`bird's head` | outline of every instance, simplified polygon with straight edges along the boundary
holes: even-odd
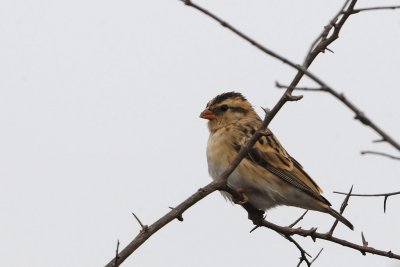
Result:
[[[205,110],[200,114],[200,118],[209,120],[208,126],[211,132],[213,132],[222,127],[224,127],[237,122],[242,119],[251,118],[254,116],[258,118],[258,116],[255,112],[251,105],[241,93],[233,92],[227,92],[217,96],[207,103]]]

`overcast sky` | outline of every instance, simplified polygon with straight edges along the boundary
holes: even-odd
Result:
[[[149,225],[209,181],[205,154],[208,132],[205,121],[198,118],[207,101],[220,93],[234,90],[242,92],[261,114],[261,107],[272,107],[283,93],[275,88],[274,82],[289,83],[296,72],[289,67],[265,55],[200,13],[176,0],[130,1],[77,0],[63,1],[39,0],[3,0],[0,4],[0,219],[0,253],[2,265],[11,267],[34,266],[104,266],[114,255],[118,238],[124,248],[141,229],[130,213],[135,212],[144,223]],[[396,154],[394,149],[385,143],[372,144],[372,140],[380,138],[373,131],[354,120],[351,112],[330,96],[322,93],[306,93],[301,101],[287,104],[272,122],[271,128],[285,147],[305,168],[324,190],[324,195],[338,209],[343,198],[331,191],[347,191],[352,184],[356,193],[379,193],[399,190],[400,163],[383,157],[359,155],[361,150],[371,149]],[[243,209],[226,202],[217,191],[184,213],[184,222],[174,221],[151,238],[126,261],[122,266],[231,266],[297,266],[299,254],[295,246],[271,230],[261,228],[249,235],[252,225]],[[334,52],[321,54],[310,69],[332,87],[343,93],[400,143],[400,10],[363,13],[352,16],[345,25],[339,39],[330,47]],[[344,1],[281,1],[198,0],[200,4],[219,15],[269,48],[300,64],[311,44]],[[345,215],[355,226],[354,233],[341,224],[335,232],[338,236],[361,244],[361,230],[371,246],[399,253],[400,196],[388,199],[387,213],[383,213],[383,198],[351,198]],[[312,256],[325,249],[314,266],[400,266],[399,262],[377,256],[367,256],[334,244],[295,237]],[[281,207],[268,212],[268,220],[287,226],[302,213],[301,209]],[[302,227],[317,227],[322,232],[327,231],[334,220],[328,215],[311,211],[301,223]],[[366,1],[359,2],[358,7],[399,4],[398,1]],[[301,85],[315,85],[306,78]]]

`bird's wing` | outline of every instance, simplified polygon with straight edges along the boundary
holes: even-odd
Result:
[[[271,132],[268,132],[268,135],[261,137],[257,143],[252,147],[246,156],[247,159],[262,167],[271,173],[293,186],[328,205],[331,205],[325,198],[320,195],[322,191],[319,187],[306,172],[305,172],[300,164],[286,152],[279,142]],[[244,143],[245,137],[240,144],[234,144],[236,150],[238,151]]]

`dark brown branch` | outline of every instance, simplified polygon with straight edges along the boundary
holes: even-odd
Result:
[[[254,46],[263,52],[294,68],[298,70],[296,75],[287,89],[287,93],[291,95],[295,87],[299,82],[304,75],[308,76],[311,79],[324,88],[331,88],[315,75],[309,71],[307,69],[317,56],[321,52],[325,50],[328,46],[338,38],[340,30],[351,14],[351,10],[352,11],[357,0],[352,0],[346,10],[340,10],[346,13],[342,17],[335,25],[335,29],[331,36],[322,42],[320,42],[314,50],[309,53],[304,62],[302,66],[294,63],[288,59],[276,53],[257,42],[225,21],[209,11],[203,8],[189,0],[180,0],[188,6],[192,7],[213,19],[219,23],[224,27],[228,29],[238,36],[247,41]],[[285,102],[289,100],[296,100],[296,98],[289,97]],[[278,106],[278,110],[282,107]]]
[[[346,240],[335,237],[328,232],[326,233],[321,233],[316,231],[316,228],[307,229],[297,228],[284,227],[277,225],[265,220],[260,221],[253,221],[253,223],[273,230],[284,235],[290,236],[295,235],[312,238],[315,242],[318,239],[326,240],[358,251],[364,254],[371,254],[378,255],[395,259],[400,260],[400,255],[392,252],[391,250],[387,251],[376,249],[372,247],[368,246],[360,245],[350,242]]]
[[[199,201],[211,193],[215,191],[224,186],[225,181],[221,179],[212,182],[207,185],[199,190],[177,206],[148,227],[146,231],[141,230],[137,236],[118,254],[118,261],[120,265],[123,262],[139,247],[149,238],[160,229],[164,226],[180,216],[185,211]],[[115,259],[112,259],[105,267],[115,267]]]
[[[355,9],[354,8],[353,13],[356,13],[368,11],[385,10],[392,10],[399,9],[400,7],[399,5],[395,5],[397,6],[381,6],[377,7],[361,8]]]
[[[361,155],[371,154],[376,155],[378,155],[390,158],[390,159],[399,160],[400,160],[400,157],[397,157],[386,153],[374,151],[360,151]]]
[[[366,197],[384,197],[384,212],[386,212],[386,208],[387,200],[390,196],[397,195],[399,195],[400,193],[400,191],[396,191],[398,192],[387,193],[375,194],[352,194],[349,196]],[[335,191],[332,193],[341,194],[346,194],[348,193],[339,192]]]

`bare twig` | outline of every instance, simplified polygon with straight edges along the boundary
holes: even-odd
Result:
[[[400,193],[400,191],[396,191],[398,192],[385,193],[375,194],[352,194],[349,196],[366,197],[384,197],[384,212],[386,212],[386,206],[388,197],[395,195],[399,195]],[[348,193],[339,192],[335,191],[332,193],[341,194],[346,194]]]
[[[326,240],[352,249],[360,251],[361,253],[372,254],[378,255],[395,259],[400,260],[400,254],[394,254],[391,250],[387,251],[376,249],[372,247],[360,245],[350,242],[346,240],[335,237],[329,233],[320,233],[316,231],[316,228],[306,229],[298,228],[282,227],[265,220],[260,221],[253,221],[253,223],[260,225],[273,230],[284,235],[290,235],[288,236],[297,235],[311,238],[315,241],[318,239]]]
[[[296,87],[295,90],[306,91],[322,92],[326,92],[330,94],[336,98],[340,101],[351,110],[355,113],[354,119],[358,120],[366,126],[372,128],[375,132],[381,136],[381,139],[372,141],[375,142],[387,142],[399,151],[400,151],[400,144],[398,143],[391,137],[379,127],[369,118],[357,107],[351,102],[347,99],[343,93],[339,93],[330,87],[322,86],[317,88],[307,87]],[[384,153],[368,151],[363,151],[365,152],[361,154],[378,154],[383,156]],[[276,83],[277,88],[288,88],[288,85],[283,85],[277,82]],[[393,159],[400,160],[400,158],[386,154],[385,156],[389,157]]]
[[[148,227],[146,231],[140,231],[138,235],[119,253],[119,265],[123,262],[139,247],[149,238],[161,228],[175,219],[186,210],[205,197],[211,193],[221,188],[224,184],[224,180],[219,180],[217,181],[213,181],[206,186],[200,189],[184,201],[177,206]],[[109,267],[114,266],[115,259],[113,259],[105,266]]]
[[[305,214],[306,215],[308,211],[307,209],[300,217],[287,227],[293,227],[304,218]]]
[[[306,57],[305,61],[306,61],[308,57],[313,51],[317,47],[317,43],[321,43],[326,41],[328,35],[331,30],[335,25],[340,15],[342,14],[349,2],[349,0],[346,0],[342,7],[339,11],[330,21],[328,25],[324,26],[324,29],[318,37],[313,41],[307,54]],[[324,52],[325,49],[327,49],[327,46],[325,46],[323,51],[322,49],[320,52]]]
[[[344,214],[343,213],[348,204],[349,199],[351,195],[353,188],[353,186],[351,186],[351,187],[345,198],[342,203],[340,210],[340,214]],[[328,234],[332,235],[337,225],[339,220],[337,219],[336,219],[328,233]]]
[[[399,9],[400,7],[399,5],[394,5],[396,6],[380,6],[376,7],[362,8],[355,9],[354,8],[353,13],[356,13],[368,11],[385,10],[390,10]]]
[[[361,151],[360,154],[363,155],[369,154],[382,156],[392,159],[396,160],[400,160],[400,157],[397,157],[386,153],[374,151]]]
[[[325,88],[321,87],[314,87],[316,88],[310,87],[296,87],[295,90],[300,91],[310,91],[321,92],[325,92],[326,90]],[[275,84],[276,87],[280,89],[286,89],[289,87],[286,85],[284,85],[276,81]]]
[[[321,248],[321,249],[313,259],[311,262],[312,265],[320,255],[322,252],[324,248]]]
[[[326,27],[318,37],[306,57],[302,66],[296,64],[284,57],[276,53],[257,42],[225,21],[214,14],[189,0],[180,0],[189,6],[194,8],[218,22],[224,27],[228,29],[260,50],[265,53],[298,70],[298,72],[292,82],[287,88],[290,95],[304,74],[316,82],[324,91],[328,92],[337,98],[355,113],[355,119],[370,127],[374,130],[386,141],[400,151],[400,145],[367,117],[356,106],[346,99],[344,95],[336,92],[336,91],[310,72],[307,69],[319,53],[323,52],[328,46],[338,38],[342,27],[352,13],[357,0],[346,1],[342,8]],[[289,100],[297,100],[293,98],[289,96]],[[329,32],[333,29],[333,31],[329,36]]]

